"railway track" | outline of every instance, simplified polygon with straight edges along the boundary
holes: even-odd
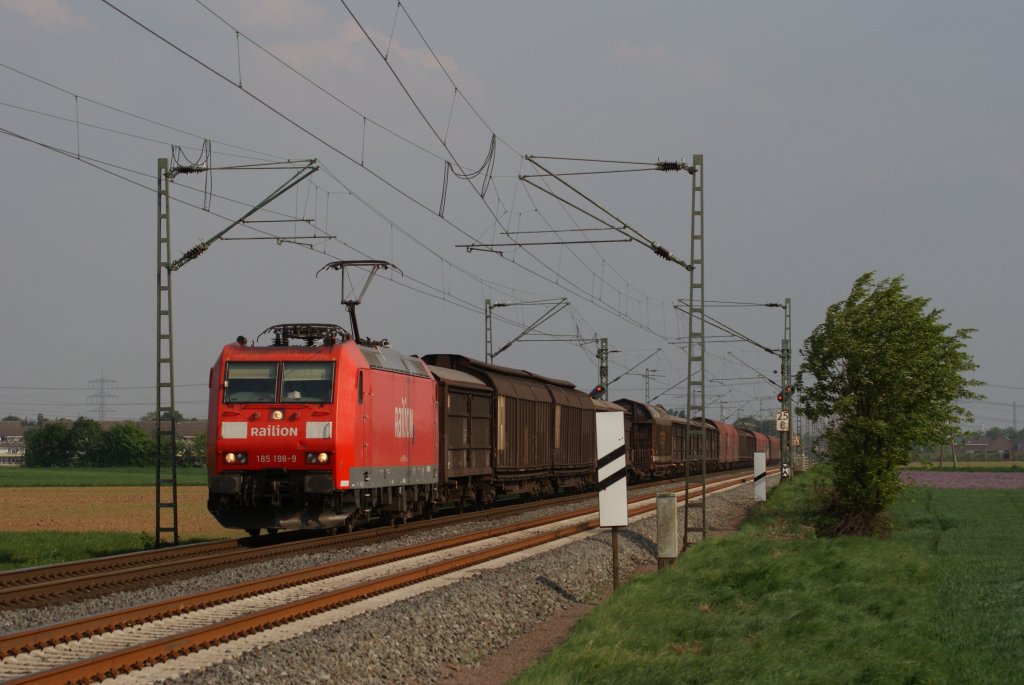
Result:
[[[591,502],[597,497],[592,493],[511,505],[408,523],[397,528],[372,528],[336,536],[293,533],[270,536],[216,541],[126,554],[0,573],[0,610],[42,607],[163,583],[204,573],[276,558],[321,552],[374,542],[454,522],[468,522],[525,513],[554,504],[569,504]]]
[[[290,534],[218,541],[134,553],[0,573],[0,610],[47,606],[189,577],[202,573],[279,557],[313,553],[374,542],[453,522],[480,520],[526,512],[552,504],[551,499],[465,513],[457,516],[411,522],[397,528],[373,528],[335,536],[326,535]],[[593,500],[593,493],[558,499],[558,505]]]
[[[597,527],[596,508],[588,508],[446,539],[412,547],[325,565],[131,609],[0,637],[0,654],[8,655],[0,662],[0,681],[15,683],[86,682],[137,669],[250,636],[256,636],[339,610],[346,606],[517,553],[593,531]],[[654,494],[631,499],[630,517],[642,516],[656,508]],[[710,493],[750,480],[747,474],[709,485]]]

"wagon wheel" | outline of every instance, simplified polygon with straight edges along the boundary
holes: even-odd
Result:
[[[246,528],[245,531],[249,536],[254,538],[259,537],[261,529],[259,528]]]

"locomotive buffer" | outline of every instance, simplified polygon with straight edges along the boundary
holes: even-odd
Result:
[[[598,456],[597,471],[599,498],[599,522],[601,527],[610,527],[612,531],[612,552],[613,584],[614,590],[619,588],[618,539],[618,528],[628,525],[627,477],[623,415],[617,412],[601,413],[596,414]]]

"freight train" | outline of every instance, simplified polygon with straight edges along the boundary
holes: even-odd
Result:
[[[211,371],[207,455],[209,478],[208,508],[222,525],[258,535],[261,529],[347,529],[376,519],[394,523],[431,514],[440,506],[485,507],[506,494],[530,498],[593,488],[596,480],[596,412],[621,412],[625,423],[628,466],[633,481],[679,473],[700,431],[687,431],[688,422],[651,405],[627,400],[610,403],[594,399],[565,382],[456,355],[407,356],[381,343],[355,338],[334,324],[282,324],[263,331],[274,336],[270,345],[250,345],[243,337],[225,347]],[[754,450],[767,451],[771,460],[779,460],[778,440],[717,421],[696,419],[706,427],[709,470],[750,465]]]

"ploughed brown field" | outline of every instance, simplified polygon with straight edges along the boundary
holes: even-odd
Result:
[[[44,531],[152,533],[155,527],[155,490],[147,487],[27,487],[23,488],[4,488],[0,500],[0,520],[5,531],[16,532],[31,532]],[[236,531],[229,531],[221,527],[206,509],[207,488],[202,486],[178,486],[178,499],[179,535],[183,538],[217,538],[236,535]]]

